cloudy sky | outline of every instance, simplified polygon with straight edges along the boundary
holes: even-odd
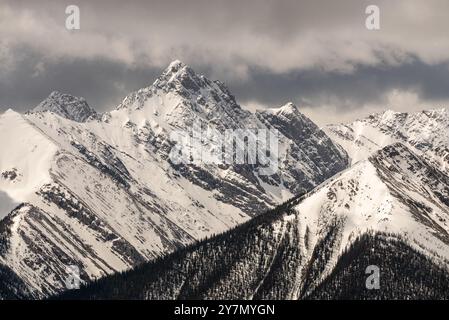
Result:
[[[320,124],[345,121],[387,108],[402,111],[408,111],[449,106],[449,1],[415,1],[411,0],[379,1],[343,0],[339,1],[261,0],[217,1],[211,0],[87,1],[39,1],[0,0],[0,112],[10,107],[20,111],[28,110],[40,102],[54,89],[86,98],[91,105],[100,111],[111,110],[130,91],[149,85],[173,59],[179,59],[210,78],[224,81],[242,105],[251,109],[278,106],[289,101],[296,103],[302,110]],[[65,7],[77,4],[81,13],[81,29],[69,31],[65,27]],[[375,3],[380,9],[380,30],[370,31],[365,27],[365,7]]]

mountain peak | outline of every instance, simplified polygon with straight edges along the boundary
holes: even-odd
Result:
[[[292,102],[288,102],[288,103],[282,106],[278,109],[279,111],[279,113],[283,113],[287,114],[290,113],[294,113],[298,111],[298,107],[294,104]]]
[[[74,121],[81,122],[85,122],[89,118],[97,114],[95,110],[89,106],[84,98],[78,97],[73,96],[69,94],[62,93],[58,91],[52,91],[48,97],[44,100],[36,107],[31,111],[36,112],[43,112],[47,111],[52,112],[60,116]]]
[[[235,117],[240,117],[244,113],[227,87],[221,81],[213,81],[201,74],[196,73],[194,70],[184,63],[174,59],[151,86],[140,89],[126,96],[122,103],[117,108],[118,110],[122,109],[139,110],[144,109],[148,111],[152,114],[173,116],[178,113],[182,118],[191,111],[196,114],[200,113],[210,118],[215,117],[219,118],[233,112],[239,114]],[[171,98],[166,100],[167,95]],[[165,102],[160,103],[161,100]]]
[[[187,67],[187,65],[181,61],[179,60],[173,60],[166,69],[166,71],[172,71],[170,72],[176,71],[182,68]]]
[[[396,111],[395,111],[391,109],[388,109],[386,110],[381,113],[382,115],[382,117],[386,118],[390,118],[395,116],[401,113]]]
[[[168,90],[172,89],[176,89],[179,91],[185,89],[189,91],[199,91],[200,88],[213,82],[207,80],[206,82],[204,76],[196,74],[189,66],[179,60],[173,60],[169,65],[163,72],[159,78],[153,83],[153,86],[164,89]]]
[[[294,103],[290,102],[287,103],[279,107],[271,108],[270,108],[264,111],[267,112],[277,116],[284,116],[295,115],[299,114],[299,112],[298,108]]]
[[[55,90],[51,92],[49,96],[50,97],[54,97],[52,98],[56,97],[59,97],[64,95],[65,94],[59,91]]]

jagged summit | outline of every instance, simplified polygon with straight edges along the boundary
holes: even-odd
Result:
[[[267,112],[270,113],[277,115],[287,116],[293,114],[298,114],[299,112],[298,108],[293,102],[289,102],[279,107],[267,109]]]
[[[182,127],[189,125],[195,120],[200,119],[208,121],[215,119],[219,122],[234,123],[248,117],[249,113],[240,107],[233,96],[223,83],[210,80],[203,75],[197,73],[187,65],[178,60],[174,60],[161,74],[152,85],[138,90],[128,95],[116,109],[120,113],[134,123],[150,120],[165,128],[167,124]],[[234,119],[229,122],[229,118]]]
[[[206,78],[204,75],[198,74],[190,67],[184,63],[178,60],[174,60],[176,61],[171,62],[168,67],[164,70],[162,74],[153,84],[153,86],[158,88],[167,90],[174,89],[181,91],[197,92],[212,86],[220,82],[216,81],[212,81]]]
[[[184,63],[178,60],[174,60],[176,61],[171,62],[158,78],[153,84],[154,86],[158,86],[158,84],[162,84],[162,85],[168,82],[172,82],[183,76],[187,74],[189,74],[194,77],[196,76],[194,71],[188,66]]]
[[[446,109],[442,108],[412,112],[397,112],[392,110],[388,110],[370,115],[366,117],[347,124],[334,125],[330,125],[325,128],[326,133],[336,142],[345,148],[353,163],[367,158],[376,151],[390,144],[397,142],[401,142],[420,154],[429,161],[437,163],[437,165],[446,170],[449,168],[449,143],[447,137],[449,133],[449,115]]]
[[[159,79],[155,81],[154,85],[159,86],[166,85],[179,91],[183,96],[188,97],[195,96],[201,103],[204,97],[207,101],[208,95],[212,95],[212,103],[221,103],[219,102],[231,103],[234,107],[238,105],[235,98],[225,84],[218,80],[210,80],[205,75],[197,73],[188,65],[178,60],[174,60],[165,70]]]
[[[167,68],[168,69],[176,68],[181,67],[183,67],[187,65],[181,61],[177,59],[176,59],[172,61]]]
[[[159,127],[166,128],[166,124],[171,124],[177,127],[184,127],[196,119],[201,119],[218,124],[220,128],[235,127],[242,127],[241,122],[253,117],[249,111],[243,110],[225,84],[217,80],[212,81],[203,75],[195,72],[191,67],[179,60],[173,60],[151,86],[141,89],[126,96],[116,110],[124,110],[125,114],[122,118],[135,124],[142,123],[150,118],[152,123],[157,123]],[[304,115],[300,113],[299,108],[291,101],[280,107],[257,111],[256,117],[272,117],[281,118],[290,122],[296,120],[307,121]]]
[[[397,111],[395,111],[391,109],[387,109],[384,111],[373,115],[383,119],[389,119],[394,118],[399,115],[404,113],[402,113]]]
[[[440,188],[449,184],[448,178],[402,144],[394,144],[377,152],[370,158],[333,177],[312,191],[225,234],[203,241],[156,262],[142,265],[139,269],[104,279],[89,287],[69,292],[63,299],[219,299],[228,300],[237,299],[344,299],[350,297],[377,299],[439,299],[447,297],[449,275],[447,271],[449,252],[447,188]],[[384,280],[389,277],[387,286],[381,290],[366,290],[366,270],[368,265],[375,265],[388,272],[381,273]]]
[[[42,112],[49,111],[54,113],[62,117],[75,121],[80,122],[84,122],[91,117],[96,116],[96,111],[88,105],[85,99],[80,97],[76,97],[69,94],[62,93],[58,91],[53,91],[49,96],[36,107],[31,112]]]
[[[423,118],[435,119],[436,120],[449,119],[449,113],[447,108],[440,108],[428,109],[410,112],[405,112],[397,111],[388,108],[383,111],[372,113],[366,117],[356,120],[357,121],[372,122],[376,121],[384,125],[388,123],[400,121],[407,119],[407,122],[414,119]]]
[[[184,63],[179,60],[174,60],[169,64],[167,68],[163,71],[162,76],[175,75],[179,72],[181,71],[191,70],[191,68]]]

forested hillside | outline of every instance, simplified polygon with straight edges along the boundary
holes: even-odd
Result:
[[[358,238],[343,254],[330,274],[326,275],[326,267],[332,255],[333,244],[338,238],[339,222],[335,222],[326,235],[315,247],[311,256],[302,251],[303,244],[307,246],[308,239],[299,237],[298,228],[298,212],[291,208],[293,203],[286,204],[226,233],[198,243],[151,263],[145,264],[131,271],[110,276],[95,282],[78,290],[68,292],[56,298],[61,299],[447,299],[449,295],[449,273],[435,261],[413,249],[398,235],[370,232]],[[380,269],[380,289],[368,290],[365,285],[366,280],[369,275],[364,272],[368,265],[377,265]],[[315,281],[325,275],[321,284]]]

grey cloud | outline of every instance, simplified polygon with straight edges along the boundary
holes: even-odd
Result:
[[[284,74],[275,74],[259,69],[253,69],[250,73],[249,80],[231,86],[233,92],[243,101],[253,101],[258,102],[262,105],[271,106],[281,105],[291,100],[299,105],[313,107],[325,104],[334,105],[338,108],[349,111],[365,104],[382,104],[386,107],[386,94],[393,89],[416,92],[422,99],[430,102],[449,99],[449,65],[445,63],[433,65],[426,64],[416,58],[411,63],[385,68],[358,66],[355,71],[351,73],[326,72],[318,70],[297,71]]]
[[[377,104],[386,106],[386,94],[393,89],[416,92],[424,100],[428,101],[449,99],[449,66],[445,64],[430,65],[413,58],[411,62],[393,67],[381,68],[359,66],[353,73],[326,72],[321,70],[294,71],[281,74],[254,67],[249,69],[247,78],[239,80],[218,79],[224,81],[242,105],[255,102],[265,106],[273,107],[292,101],[301,106],[314,107],[324,105],[333,105],[346,112],[366,104]],[[21,48],[22,59],[14,71],[4,78],[0,78],[0,105],[3,109],[11,106],[21,111],[25,111],[35,106],[53,90],[57,90],[86,98],[90,104],[99,111],[109,110],[115,106],[130,92],[151,84],[162,71],[162,68],[130,67],[123,63],[101,59],[88,60],[74,59],[52,61],[46,61],[44,57]],[[211,68],[193,64],[195,70],[215,79],[215,75]],[[36,70],[36,65],[41,67]]]
[[[449,2],[440,0],[375,1],[381,7],[381,31],[370,32],[364,26],[364,8],[373,1],[348,0],[342,1],[254,0],[231,1],[227,0],[96,1],[78,0],[69,3],[79,5],[81,10],[81,31],[69,32],[64,28],[66,2],[45,0],[38,1],[4,0],[0,6],[0,110],[11,106],[23,111],[35,106],[54,89],[84,97],[99,111],[107,110],[118,104],[127,93],[151,83],[171,60],[180,59],[208,77],[225,81],[242,105],[255,102],[265,106],[274,106],[290,101],[312,108],[330,104],[338,110],[351,112],[363,105],[372,104],[383,106],[388,102],[387,95],[392,90],[413,91],[421,99],[428,102],[448,100],[449,68],[449,39],[446,34],[449,27]]]
[[[367,31],[364,23],[365,15],[364,10],[369,1],[350,0],[340,1],[255,0],[233,1],[223,0],[115,1],[76,1],[81,10],[81,31],[67,32],[64,27],[64,2],[45,1],[7,1],[0,24],[0,35],[12,46],[23,41],[52,57],[73,57],[84,58],[101,57],[118,60],[130,64],[142,64],[160,67],[167,64],[169,56],[175,55],[188,63],[201,63],[210,65],[219,72],[230,69],[235,73],[244,76],[245,67],[257,66],[280,72],[312,68],[349,71],[357,64],[376,65],[400,63],[410,54],[416,55],[426,62],[440,62],[449,58],[449,41],[446,36],[449,22],[441,13],[449,11],[449,2],[437,0],[425,2],[413,0],[393,1],[377,1],[381,9],[381,30],[374,32]]]
[[[11,107],[19,111],[28,111],[49,95],[51,91],[56,90],[86,98],[90,105],[99,111],[109,110],[120,103],[123,98],[130,92],[151,84],[161,71],[159,68],[131,68],[125,64],[103,59],[94,59],[90,60],[72,59],[53,61],[48,61],[38,54],[31,52],[25,54],[26,48],[21,48],[22,58],[14,70],[4,77],[0,77],[0,110]],[[40,70],[36,70],[36,66],[42,66]]]

